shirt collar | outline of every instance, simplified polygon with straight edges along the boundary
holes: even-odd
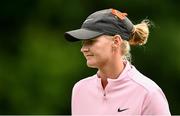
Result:
[[[125,67],[122,72],[118,77],[117,79],[111,79],[109,78],[107,79],[109,84],[109,82],[114,82],[119,81],[125,78],[127,74],[127,72],[131,69],[132,69],[133,66],[132,66],[130,62],[126,60],[127,61],[123,61],[123,62],[125,66]],[[96,76],[99,82],[100,80],[101,82],[101,77],[100,79],[96,73]]]

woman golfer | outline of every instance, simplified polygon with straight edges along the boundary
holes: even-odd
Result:
[[[142,74],[129,62],[130,56],[130,45],[142,45],[146,44],[148,38],[149,32],[148,28],[149,24],[146,20],[142,21],[140,24],[134,25],[132,23],[127,17],[127,14],[114,9],[104,9],[96,12],[87,17],[87,18],[83,23],[80,29],[75,30],[66,32],[64,37],[69,41],[76,41],[81,40],[83,44],[81,50],[87,61],[87,66],[91,68],[97,68],[98,70],[96,74],[81,80],[75,84],[72,94],[72,115],[96,115],[100,116],[111,115],[171,115],[166,97],[160,87],[153,81]]]

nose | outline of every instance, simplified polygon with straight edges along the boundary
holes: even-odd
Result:
[[[81,48],[81,52],[88,52],[89,50],[88,46],[84,44],[83,44]]]

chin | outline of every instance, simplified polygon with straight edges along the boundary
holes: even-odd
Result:
[[[88,63],[87,61],[87,66],[91,68],[96,68],[98,67],[94,64],[92,63]]]

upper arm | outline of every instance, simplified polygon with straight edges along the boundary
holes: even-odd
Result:
[[[168,102],[164,94],[161,89],[157,89],[159,90],[155,90],[148,93],[144,102],[142,111],[142,115],[171,115],[170,112]]]

